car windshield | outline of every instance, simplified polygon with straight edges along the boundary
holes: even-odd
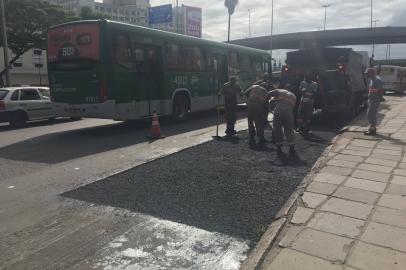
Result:
[[[43,97],[45,97],[49,98],[50,96],[50,91],[49,89],[45,89],[39,88],[38,90],[40,91]]]
[[[0,89],[0,100],[3,100],[9,91],[9,90],[4,89]]]

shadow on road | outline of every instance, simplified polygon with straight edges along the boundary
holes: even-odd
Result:
[[[13,160],[54,164],[86,156],[121,148],[140,143],[148,142],[147,134],[149,134],[150,120],[139,120],[141,121],[119,122],[112,124],[72,130],[40,136],[1,148],[0,149],[0,158]],[[217,118],[215,112],[207,112],[192,115],[190,119],[181,123],[174,123],[168,118],[161,119],[161,127],[162,131],[165,136],[171,136],[212,126],[217,123]],[[239,119],[245,117],[245,112],[239,112]]]
[[[12,126],[7,123],[1,123],[0,128],[0,132],[6,131],[10,131],[15,130],[28,128],[35,127],[41,127],[52,126],[56,125],[61,124],[78,121],[80,120],[73,120],[69,118],[58,118],[54,120],[41,120],[30,122],[27,123],[25,127],[21,128],[16,128]]]

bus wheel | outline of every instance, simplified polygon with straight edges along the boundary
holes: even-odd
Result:
[[[173,103],[172,116],[175,121],[181,121],[186,119],[190,109],[189,101],[186,95],[178,95],[180,96],[176,96]]]
[[[21,111],[17,111],[12,115],[12,119],[10,122],[11,126],[16,128],[20,128],[25,126],[28,119],[28,118],[25,112]]]

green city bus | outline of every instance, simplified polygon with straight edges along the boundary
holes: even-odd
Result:
[[[120,120],[131,120],[149,117],[155,112],[161,115],[171,115],[177,119],[182,119],[190,112],[208,110],[216,107],[218,102],[217,94],[220,86],[228,80],[229,76],[236,75],[242,88],[247,87],[261,76],[263,72],[271,72],[270,56],[268,52],[225,43],[211,41],[107,20],[71,22],[53,27],[48,31],[48,72],[52,101],[63,107],[68,116],[100,118]]]

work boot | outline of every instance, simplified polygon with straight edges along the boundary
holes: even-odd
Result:
[[[296,155],[295,146],[294,145],[290,145],[289,148],[289,155]]]
[[[377,134],[376,129],[369,129],[369,130],[364,132],[364,135],[371,136],[376,136]]]
[[[250,136],[249,143],[250,145],[254,145],[256,143],[255,138],[254,136]]]
[[[259,140],[259,144],[263,144],[262,145],[266,143],[266,141],[264,137],[260,137]]]

